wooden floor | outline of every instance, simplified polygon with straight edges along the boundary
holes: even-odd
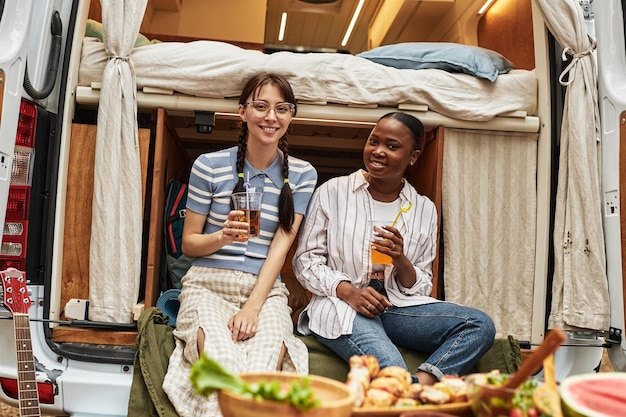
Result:
[[[11,407],[3,403],[0,403],[0,417],[20,417],[19,410],[16,408]],[[605,350],[603,354],[601,365],[600,372],[609,372],[613,371],[610,361],[607,355]],[[41,417],[46,417],[45,415]]]

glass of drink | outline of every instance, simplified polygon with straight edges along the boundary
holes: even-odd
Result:
[[[381,221],[370,221],[370,229],[372,234],[371,237],[372,244],[374,247],[377,240],[385,240],[381,236],[377,236],[377,234],[388,232],[382,226],[390,224],[389,222]],[[372,264],[391,264],[392,260],[391,256],[382,253],[378,251],[371,247],[371,260]]]
[[[241,192],[232,194],[232,198],[234,209],[244,211],[245,214],[236,220],[243,222],[247,222],[250,227],[249,235],[247,236],[236,235],[236,239],[240,241],[244,241],[248,238],[258,237],[260,234],[260,228],[261,210],[262,192]]]

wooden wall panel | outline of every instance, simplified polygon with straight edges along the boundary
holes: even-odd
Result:
[[[531,0],[497,0],[479,22],[477,30],[479,46],[497,51],[509,59],[517,68],[531,70],[535,68]]]
[[[89,256],[91,232],[92,205],[95,151],[97,129],[96,125],[73,124],[72,126],[68,175],[68,184],[66,192],[66,215],[64,233],[61,299],[60,304],[63,308],[71,298],[89,299]],[[145,201],[150,135],[150,131],[146,129],[139,129],[139,141],[142,178],[142,201]],[[55,328],[54,333],[54,341],[74,341],[68,338],[68,333],[77,329],[63,328]]]
[[[62,274],[61,307],[65,305],[70,298],[89,299],[89,247],[91,231],[92,203],[94,172],[95,146],[97,127],[93,125],[87,125],[73,124],[72,127],[69,164],[66,195],[66,214],[64,234],[63,256],[64,260]]]
[[[440,299],[444,299],[442,276],[442,261],[441,218],[442,197],[441,192],[442,181],[443,163],[444,129],[440,127],[427,133],[427,140],[424,151],[423,151],[415,164],[407,169],[405,176],[417,190],[421,194],[430,198],[434,203],[436,207],[438,215],[439,230],[436,255],[433,265],[433,283],[432,296]]]
[[[165,193],[168,182],[174,178],[186,183],[189,178],[189,171],[192,161],[188,161],[180,147],[176,133],[171,125],[164,109],[158,109],[156,113],[156,128],[154,152],[154,160],[152,176],[152,185],[149,203],[151,207],[149,225],[149,245],[147,253],[145,303],[145,307],[155,306],[160,293],[160,276],[163,245],[163,215],[165,204]]]

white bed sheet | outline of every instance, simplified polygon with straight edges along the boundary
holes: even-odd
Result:
[[[395,107],[399,104],[426,105],[431,110],[451,118],[473,121],[488,121],[498,115],[522,110],[528,115],[536,115],[537,93],[537,80],[534,71],[514,70],[507,74],[501,74],[494,83],[464,74],[450,73],[436,69],[407,70],[385,66],[354,55],[334,53],[305,53],[281,52],[269,54],[254,50],[247,50],[228,43],[212,41],[196,41],[187,43],[171,42],[148,45],[133,49],[131,56],[136,74],[137,88],[152,87],[171,90],[194,96],[215,98],[238,97],[246,79],[260,71],[270,71],[284,75],[289,81],[299,102],[317,102],[353,105],[375,105]],[[107,57],[103,43],[95,38],[84,38],[78,85],[89,86],[94,82],[100,82]]]

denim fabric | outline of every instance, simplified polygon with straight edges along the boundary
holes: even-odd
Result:
[[[348,362],[351,356],[369,354],[377,357],[382,368],[389,366],[399,366],[408,369],[396,346],[400,346],[416,351],[430,353],[430,357],[417,369],[431,374],[439,379],[443,375],[466,375],[492,345],[495,335],[495,326],[488,315],[476,309],[449,302],[436,302],[429,304],[405,307],[391,307],[386,311],[372,319],[358,313],[353,324],[353,334],[343,335],[336,339],[328,339],[315,335],[319,341]],[[381,281],[372,280],[370,285],[385,295]]]

